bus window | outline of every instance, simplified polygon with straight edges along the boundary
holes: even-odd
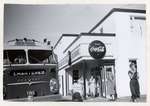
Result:
[[[29,62],[32,64],[39,64],[44,63],[47,64],[45,63],[49,64],[50,62],[50,57],[52,54],[50,50],[28,50]]]
[[[4,60],[4,64],[3,62],[4,65],[13,64],[25,64],[26,62],[26,55],[24,50],[4,50],[4,58],[3,56]]]

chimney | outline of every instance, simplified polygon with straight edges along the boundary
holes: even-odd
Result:
[[[47,42],[47,38],[44,38],[43,41],[45,44]]]
[[[50,45],[51,43],[51,41],[49,41],[48,40],[47,45]]]

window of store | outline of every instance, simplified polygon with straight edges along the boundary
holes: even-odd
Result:
[[[73,70],[73,83],[77,82],[79,79],[79,70]]]

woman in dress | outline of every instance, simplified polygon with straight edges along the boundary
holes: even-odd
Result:
[[[131,99],[133,102],[137,101],[138,98],[140,98],[140,93],[139,84],[138,80],[139,78],[136,65],[135,65],[132,61],[130,65],[130,69],[128,73],[128,74],[130,78],[130,85],[131,95]]]
[[[107,84],[108,88],[107,91],[111,98],[110,100],[114,101],[115,99],[115,85],[114,76],[112,72],[108,72],[108,74],[107,78],[108,76],[107,80]]]
[[[96,85],[95,79],[92,75],[89,81],[90,83],[90,96],[95,97],[95,93]]]

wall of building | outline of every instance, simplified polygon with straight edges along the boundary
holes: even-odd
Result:
[[[67,49],[67,46],[77,37],[72,36],[74,37],[68,36],[63,36],[59,42],[58,43],[55,49],[54,48],[54,52],[58,55],[58,62],[59,62],[66,56],[67,52],[65,54],[64,51],[66,47]],[[58,71],[59,81],[59,93],[64,96],[66,96],[66,82],[67,84],[66,79],[66,70],[64,69],[62,69]]]
[[[101,30],[102,27],[103,29],[103,33],[114,33],[116,28],[115,24],[116,26],[115,21],[114,17],[115,19],[115,14],[111,14],[108,18],[107,16],[107,19],[102,22],[98,27],[95,27],[97,28],[93,30],[92,33],[101,33],[100,29]]]
[[[90,35],[89,36],[87,35],[85,36],[81,36],[79,40],[78,40],[67,50],[72,51],[73,51],[77,48],[81,49],[80,50],[80,56],[90,56],[88,49],[90,43],[95,40],[99,40],[103,42],[105,44],[106,48],[106,57],[113,57],[115,53],[115,48],[116,44],[115,40],[115,36],[96,36],[92,35],[94,36]]]
[[[126,96],[130,95],[129,82],[130,80],[128,75],[129,67],[129,59],[137,59],[137,70],[139,73],[140,77],[139,81],[140,85],[141,94],[146,94],[146,80],[145,57],[145,53],[144,38],[145,34],[141,32],[141,28],[144,29],[145,29],[144,26],[145,28],[144,20],[141,20],[140,27],[138,23],[134,24],[131,22],[130,17],[131,15],[135,15],[137,16],[142,14],[121,13],[117,12],[115,16],[116,28],[116,40],[118,43],[118,49],[116,53],[117,54],[116,63],[116,80],[117,90],[118,96]],[[134,28],[132,32],[132,27],[134,27]],[[134,25],[132,26],[130,25],[132,24]],[[142,32],[146,32],[144,30]]]
[[[80,54],[83,56],[90,56],[88,49],[90,43],[95,40],[98,40],[104,43],[106,47],[106,53],[104,59],[109,58],[114,58],[115,50],[115,36],[95,36],[89,35],[91,36],[83,36],[81,37],[81,41],[80,41],[82,46],[81,47]]]
[[[66,82],[65,78],[66,79],[65,73],[66,75],[65,70],[66,69],[61,69],[63,70],[59,70],[58,74],[59,78],[59,93],[63,96],[67,95],[66,94],[65,89],[66,91],[66,85],[65,87],[66,83]]]
[[[63,36],[61,40],[59,42],[54,50],[55,53],[59,55],[58,57],[58,61],[59,61],[69,52],[64,53],[64,51],[67,47],[76,37],[72,36]]]
[[[145,57],[145,44],[144,40],[146,33],[145,32],[146,27],[145,20],[137,20],[131,21],[130,18],[131,16],[140,17],[145,17],[145,14],[137,13],[118,12],[115,12],[109,16],[104,22],[96,28],[93,32],[98,33],[100,32],[100,28],[104,27],[103,28],[103,32],[106,33],[110,33],[108,32],[115,33],[116,35],[115,40],[116,44],[115,47],[116,47],[114,55],[116,60],[116,76],[117,90],[118,96],[126,96],[130,95],[129,82],[130,81],[129,78],[128,74],[129,68],[129,59],[137,59],[137,66],[140,77],[139,81],[140,85],[141,94],[146,94],[146,74]]]

